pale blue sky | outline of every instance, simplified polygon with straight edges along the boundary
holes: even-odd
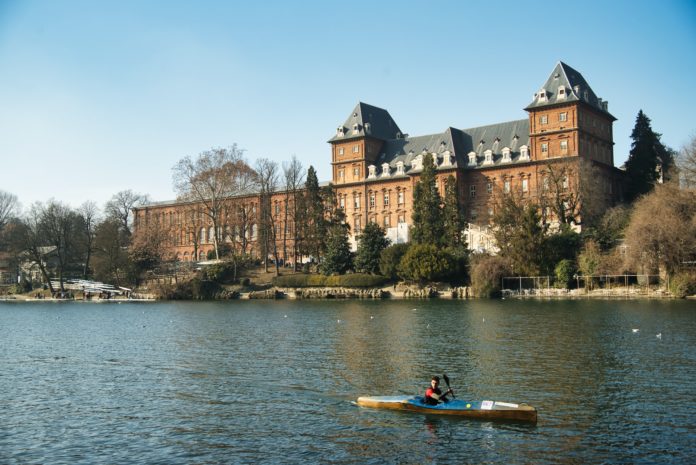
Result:
[[[403,131],[418,136],[442,131],[449,126],[468,128],[527,117],[523,110],[560,59],[582,73],[597,95],[609,101],[609,110],[618,120],[614,125],[615,165],[623,164],[630,148],[630,134],[638,110],[643,108],[666,144],[679,149],[696,131],[696,4],[689,0],[549,2],[442,1],[260,2],[97,1],[0,1],[0,189],[15,193],[23,204],[55,198],[76,206],[89,199],[101,205],[117,191],[129,189],[148,194],[155,200],[173,199],[171,168],[182,157],[234,142],[246,150],[249,162],[264,156],[283,163],[295,153],[305,166],[314,165],[322,181],[330,179],[330,148],[326,142],[359,100],[388,110]]]

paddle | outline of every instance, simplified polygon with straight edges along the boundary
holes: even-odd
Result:
[[[449,390],[450,388],[451,390],[450,383],[448,376],[445,374],[443,374],[443,379],[444,379],[446,384]],[[456,398],[452,390],[452,397],[453,399]]]

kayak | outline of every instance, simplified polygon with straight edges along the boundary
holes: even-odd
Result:
[[[497,420],[520,421],[537,423],[537,412],[535,408],[523,403],[521,404],[486,400],[482,401],[467,401],[456,399],[436,405],[425,404],[423,396],[365,396],[358,398],[357,405],[364,407],[399,410],[429,414],[446,415],[452,415],[487,420]]]

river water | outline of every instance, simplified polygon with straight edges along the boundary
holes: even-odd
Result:
[[[693,301],[464,301],[410,300],[402,301],[236,301],[220,303],[0,303],[0,464],[127,464],[284,463],[382,464],[473,463],[503,464],[696,463],[696,306]],[[360,408],[350,403],[361,395],[422,394],[432,374],[448,373],[458,399],[528,402],[539,410],[538,425],[496,423]]]

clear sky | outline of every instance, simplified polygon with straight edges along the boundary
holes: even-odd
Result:
[[[623,164],[630,148],[630,134],[639,108],[647,114],[666,144],[678,150],[696,131],[696,4],[693,0],[545,2],[443,1],[218,1],[0,0],[0,189],[16,194],[23,205],[54,198],[76,206],[89,199],[101,205],[118,191],[128,189],[149,194],[153,200],[173,200],[171,168],[181,157],[236,143],[246,150],[249,162],[264,156],[282,163],[295,154],[305,166],[314,165],[321,180],[330,180],[330,146],[326,143],[359,100],[388,110],[402,130],[414,136],[440,132],[449,126],[465,128],[525,118],[524,109],[560,59],[582,73],[598,96],[609,101],[609,110],[618,120],[614,125],[615,165]]]

